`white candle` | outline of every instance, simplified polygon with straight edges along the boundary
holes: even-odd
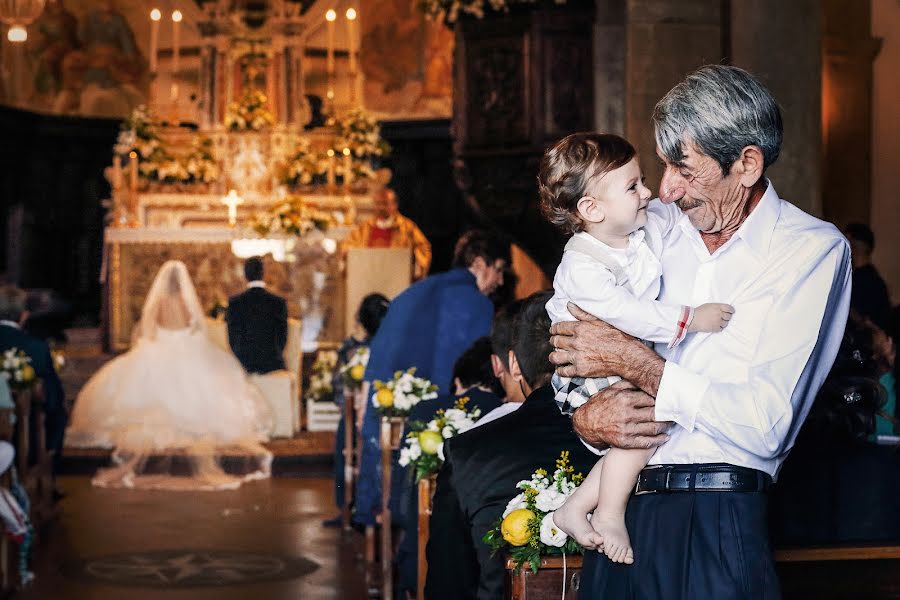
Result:
[[[136,192],[138,185],[138,156],[135,151],[131,151],[129,154],[130,186],[132,192]]]
[[[154,75],[157,71],[158,38],[159,36],[159,26],[161,18],[161,11],[155,8],[150,11],[151,25],[150,41],[149,64],[150,72]]]
[[[183,19],[183,15],[178,9],[172,12],[173,30],[173,60],[172,65],[173,77],[176,76],[180,68],[180,23]]]
[[[352,7],[347,9],[346,13],[347,23],[348,46],[349,62],[349,68],[351,76],[355,76],[357,72],[356,40],[355,25],[357,14],[356,10]]]
[[[343,168],[344,172],[343,183],[345,188],[349,189],[350,185],[352,182],[352,164],[351,153],[350,149],[345,147],[342,152],[343,154]]]
[[[326,13],[327,29],[327,72],[330,77],[335,73],[334,51],[334,43],[335,32],[334,30],[336,17],[336,13],[333,9],[329,9]]]
[[[335,176],[336,160],[335,153],[333,149],[328,149],[327,153],[328,159],[327,184],[329,188],[333,188],[335,185]]]

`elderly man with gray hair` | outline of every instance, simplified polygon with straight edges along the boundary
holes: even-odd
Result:
[[[675,349],[657,345],[655,350],[571,305],[570,310],[579,320],[552,326],[553,360],[561,376],[602,377],[619,375],[625,380],[596,394],[572,416],[576,432],[592,447],[659,448],[639,476],[625,516],[634,551],[634,565],[616,564],[600,553],[588,553],[582,576],[582,599],[778,598],[780,594],[767,534],[766,491],[777,474],[838,351],[849,307],[851,264],[848,244],[836,228],[809,215],[781,199],[764,173],[778,159],[782,138],[782,114],[768,90],[750,74],[736,67],[716,65],[699,68],[676,86],[657,104],[653,116],[658,155],[665,168],[660,187],[660,201],[651,202],[650,210],[666,211],[673,202],[683,213],[665,241],[661,301],[687,305],[715,302],[732,304],[736,310],[728,327],[719,334],[692,333]]]

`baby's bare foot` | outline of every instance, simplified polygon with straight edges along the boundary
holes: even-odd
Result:
[[[603,542],[603,551],[611,561],[619,563],[630,564],[634,562],[633,552],[627,530],[624,523],[624,519],[615,515],[611,516],[603,514],[598,510],[593,515],[591,519],[592,528],[602,536]]]
[[[587,515],[576,507],[567,505],[568,503],[553,513],[553,520],[554,524],[575,540],[586,549],[599,549],[603,544],[603,537],[595,531],[588,520]]]

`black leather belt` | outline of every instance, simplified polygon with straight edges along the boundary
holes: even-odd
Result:
[[[721,463],[717,464],[667,465],[656,465],[644,468],[639,474],[634,494],[692,491],[765,492],[772,483],[770,475],[758,470]]]

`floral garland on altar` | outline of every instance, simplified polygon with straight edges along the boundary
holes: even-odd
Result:
[[[288,234],[302,237],[314,231],[327,232],[331,226],[335,224],[335,218],[328,213],[308,207],[300,197],[291,197],[268,212],[256,214],[250,224],[251,228],[260,236],[283,234]]]
[[[233,131],[259,131],[274,125],[275,119],[271,111],[266,107],[268,100],[264,93],[256,89],[248,88],[243,93],[239,101],[228,104],[224,118],[224,126]]]
[[[357,158],[366,158],[381,157],[389,155],[392,147],[380,136],[380,125],[377,119],[365,110],[358,108],[350,111],[340,117],[335,123],[338,138],[336,142],[335,152],[339,153],[345,148],[349,148],[352,155]]]
[[[511,5],[533,5],[538,4],[538,0],[486,0],[438,0],[419,0],[418,6],[428,19],[443,21],[449,24],[456,23],[461,13],[471,15],[478,19],[482,19],[487,11],[502,12],[508,12]],[[566,4],[566,0],[554,0],[554,4],[559,5]]]
[[[216,181],[219,176],[219,166],[215,155],[213,141],[207,136],[196,134],[192,141],[190,153],[184,157],[175,156],[158,133],[159,123],[155,115],[144,105],[137,107],[122,124],[113,150],[115,155],[127,157],[134,151],[139,159],[138,170],[139,176],[148,181],[169,184],[183,183],[188,184],[207,184]]]

